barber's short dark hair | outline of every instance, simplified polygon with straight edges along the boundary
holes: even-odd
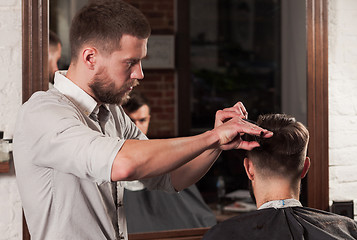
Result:
[[[258,142],[260,143],[260,147],[255,148],[247,153],[248,158],[252,160],[256,168],[264,172],[265,171],[269,174],[274,174],[289,177],[292,179],[297,179],[301,175],[304,165],[309,137],[309,133],[306,127],[302,123],[298,122],[295,118],[285,114],[269,114],[265,115],[258,116],[257,124],[261,127],[270,130],[275,134],[270,138],[258,138]]]
[[[72,61],[76,61],[77,56],[80,49],[85,43],[89,43],[105,53],[110,54],[114,51],[120,49],[120,43],[121,37],[125,34],[136,37],[140,39],[144,39],[149,37],[151,32],[150,24],[145,16],[136,8],[122,0],[100,0],[96,1],[91,1],[78,12],[72,21],[70,32],[70,40]]]
[[[132,113],[136,111],[141,107],[145,105],[147,105],[149,108],[150,111],[150,106],[148,101],[146,97],[143,95],[136,92],[132,92],[130,95],[130,97],[125,104],[122,105],[122,106],[127,113]]]

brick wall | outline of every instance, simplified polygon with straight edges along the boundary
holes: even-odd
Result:
[[[22,88],[21,83],[22,79],[21,62],[21,0],[0,0],[0,72],[1,76],[0,81],[0,130],[5,131],[5,138],[12,138],[13,131],[17,112],[21,104]],[[13,168],[10,173],[0,173],[0,240],[17,240],[22,239],[22,209]]]
[[[354,212],[357,213],[357,163],[356,159],[357,153],[357,69],[357,49],[356,45],[357,39],[357,28],[355,27],[357,23],[357,1],[353,0],[329,0],[329,76],[329,179],[330,200],[354,200],[355,208]]]
[[[177,118],[175,113],[175,109],[177,105],[175,91],[175,70],[148,70],[144,69],[144,79],[140,81],[140,86],[134,89],[147,97],[150,103],[151,109],[151,120],[148,134],[150,138],[156,138],[173,137],[177,135],[176,128],[175,129]],[[174,26],[174,0],[126,0],[131,4],[141,10],[148,19],[152,28],[152,34],[174,34],[175,31]]]
[[[150,104],[151,110],[151,120],[148,135],[152,138],[158,138],[171,137],[175,135],[175,95],[174,72],[170,70],[145,70],[145,77],[135,91],[139,91],[146,96]]]
[[[174,34],[174,0],[149,0],[151,1],[145,0],[125,0],[134,6],[141,10],[148,19],[151,25],[153,34]]]

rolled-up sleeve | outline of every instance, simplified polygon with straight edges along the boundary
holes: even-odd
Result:
[[[111,170],[113,162],[117,154],[124,142],[124,140],[117,137],[111,137],[105,136],[100,133],[90,129],[82,124],[71,124],[69,121],[68,125],[59,131],[54,133],[50,138],[48,149],[53,149],[53,151],[49,151],[43,148],[41,156],[45,156],[45,158],[41,157],[34,159],[34,163],[43,166],[51,167],[63,172],[71,173],[81,178],[88,178],[89,180],[102,181],[100,180],[111,181]]]
[[[72,106],[61,104],[57,99],[45,99],[47,104],[41,104],[41,101],[33,101],[22,109],[24,110],[20,114],[20,118],[21,126],[18,127],[16,139],[17,143],[22,146],[21,153],[27,161],[31,161],[36,165],[43,167],[52,168],[65,173],[69,173],[75,175],[80,178],[84,178],[95,182],[110,181],[111,171],[112,164],[117,153],[123,145],[124,140],[117,137],[109,137],[88,127],[80,112]]]

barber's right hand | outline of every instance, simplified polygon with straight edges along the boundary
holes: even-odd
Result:
[[[250,142],[242,140],[241,135],[245,133],[247,134],[265,137],[266,138],[272,137],[273,133],[256,125],[246,121],[242,119],[242,117],[237,116],[223,123],[216,127],[212,130],[218,135],[219,139],[219,148],[222,150],[241,149],[250,150],[256,147],[259,147],[259,143],[255,141],[250,141]]]

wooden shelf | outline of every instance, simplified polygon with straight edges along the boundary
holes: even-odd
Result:
[[[10,169],[9,161],[5,162],[0,162],[0,173],[8,173]]]

